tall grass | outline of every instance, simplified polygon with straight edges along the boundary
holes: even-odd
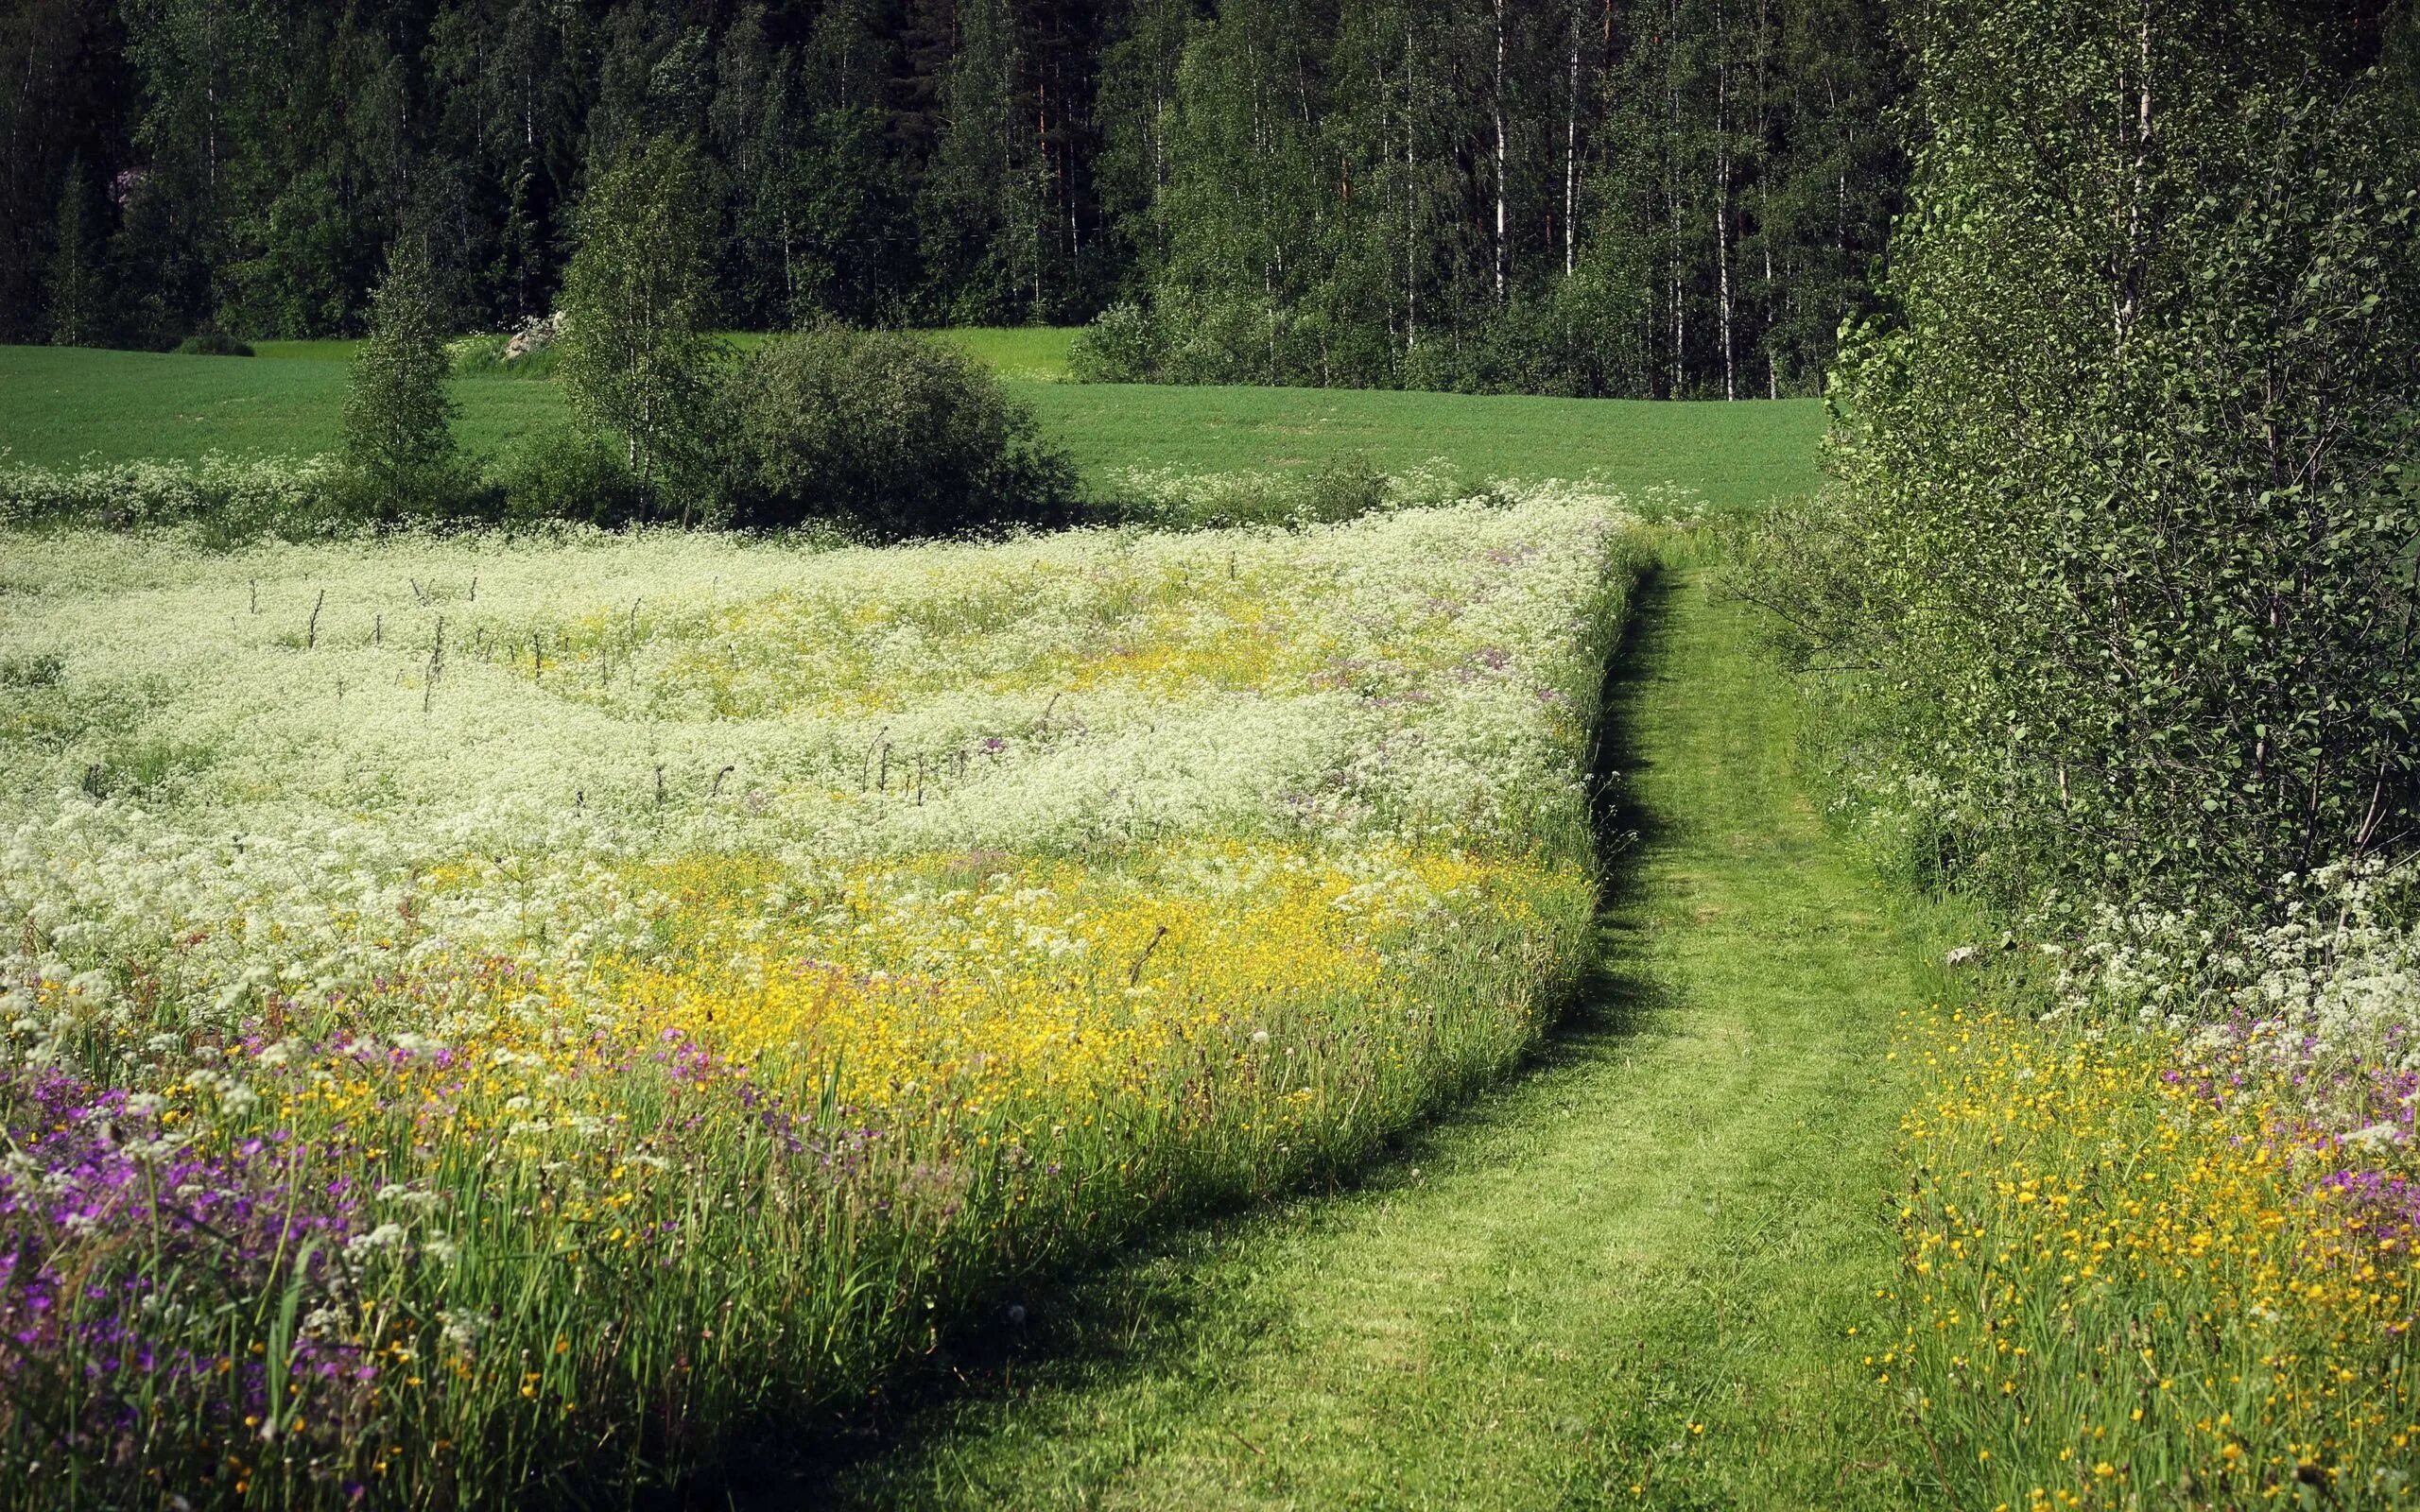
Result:
[[[1186,1209],[1250,1196],[1350,1162],[1422,1110],[1502,1069],[1532,1042],[1583,959],[1596,893],[1582,765],[1600,669],[1639,558],[1615,501],[1570,499],[1422,511],[1304,531],[1082,536],[994,547],[812,553],[662,538],[266,548],[231,558],[104,537],[21,542],[0,605],[0,651],[23,675],[0,899],[12,919],[0,1087],[0,1505],[523,1505],[674,1478],[755,1423],[858,1392],[1005,1285]],[[165,746],[194,754],[141,787],[82,779]]]

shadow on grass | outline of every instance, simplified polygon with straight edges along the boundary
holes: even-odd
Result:
[[[1628,777],[1645,758],[1633,742],[1638,706],[1668,661],[1670,581],[1651,575],[1639,586],[1622,644],[1607,667],[1600,723],[1591,752],[1591,817],[1605,864],[1599,901],[1600,956],[1551,1033],[1512,1077],[1395,1138],[1358,1168],[1257,1205],[1187,1213],[1155,1234],[1090,1264],[1026,1282],[948,1332],[942,1343],[861,1408],[744,1438],[717,1467],[651,1506],[754,1512],[883,1506],[934,1486],[920,1449],[996,1430],[1022,1397],[1158,1379],[1171,1396],[1216,1391],[1219,1378],[1190,1364],[1244,1347],[1277,1322],[1274,1299],[1253,1295],[1251,1252],[1334,1223],[1358,1204],[1408,1189],[1423,1168],[1464,1168],[1487,1160],[1484,1135],[1532,1116],[1536,1094],[1605,1065],[1668,1005],[1666,990],[1638,970],[1638,953],[1626,942],[1641,852],[1669,839],[1666,817],[1636,805]]]

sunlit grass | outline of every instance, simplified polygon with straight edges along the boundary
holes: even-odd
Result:
[[[1047,437],[1069,449],[1093,494],[1114,493],[1116,475],[1140,469],[1196,473],[1252,471],[1304,477],[1343,460],[1404,474],[1440,462],[1467,480],[1599,477],[1607,487],[1633,492],[1670,483],[1696,490],[1716,507],[1748,507],[1816,487],[1815,444],[1824,422],[1817,401],[1723,404],[1578,400],[1373,391],[1067,384],[1056,380],[1065,331],[1032,328],[947,335],[1000,369],[1012,393],[1034,409]],[[0,444],[11,460],[52,466],[140,458],[194,459],[210,451],[310,455],[340,447],[346,343],[267,343],[253,360],[0,346]],[[558,384],[481,377],[457,379],[458,435],[467,449],[491,455],[568,418]]]

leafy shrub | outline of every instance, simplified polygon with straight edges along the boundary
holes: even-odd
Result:
[[[1166,336],[1147,307],[1123,301],[1112,304],[1073,338],[1068,349],[1068,373],[1074,381],[1087,383],[1145,383],[1158,381],[1164,365]]]
[[[1212,473],[1184,473],[1172,469],[1132,469],[1115,472],[1109,480],[1117,514],[1123,519],[1166,530],[1290,525],[1305,516],[1305,490],[1300,478],[1273,472],[1248,470]]]
[[[175,354],[213,356],[251,357],[255,355],[254,350],[245,342],[215,331],[197,334],[184,338],[173,350]]]
[[[1508,497],[1503,485],[1472,483],[1440,458],[1399,473],[1383,472],[1365,454],[1348,454],[1309,475],[1254,469],[1193,474],[1171,469],[1129,469],[1110,477],[1114,511],[1119,518],[1167,530],[1261,526],[1293,527],[1349,520],[1378,511],[1472,503],[1502,504]],[[1584,493],[1606,491],[1593,481],[1573,486],[1551,482],[1526,486],[1547,496],[1573,487]]]
[[[1532,393],[1583,396],[1652,390],[1655,381],[1632,359],[1633,345],[1616,335],[1634,327],[1645,295],[1634,285],[1583,267],[1577,276],[1558,282],[1550,298],[1517,297],[1493,318],[1462,328],[1447,327],[1403,347],[1384,323],[1358,319],[1312,304],[1288,304],[1264,299],[1209,295],[1176,284],[1159,288],[1148,303],[1115,303],[1076,335],[1069,348],[1069,374],[1077,382],[1215,385],[1239,383],[1383,387],[1482,393]]]
[[[1319,349],[1293,309],[1272,299],[1212,296],[1174,287],[1158,294],[1154,312],[1167,336],[1162,381],[1184,385],[1325,383],[1333,376],[1322,363]]]
[[[493,521],[500,507],[500,496],[471,459],[457,454],[425,463],[376,472],[345,459],[340,462],[326,496],[329,523],[334,525],[464,524]]]
[[[1378,469],[1367,454],[1357,452],[1334,458],[1321,468],[1309,480],[1304,513],[1308,520],[1321,523],[1345,522],[1384,507],[1391,502],[1393,479]]]
[[[1073,503],[1076,472],[1063,453],[1040,439],[1031,413],[1010,399],[989,370],[953,349],[908,335],[827,328],[767,342],[731,380],[733,521],[748,527],[784,527],[820,517],[845,521],[884,537],[931,536],[1004,523],[1041,523],[1063,517]]]
[[[516,524],[560,520],[612,527],[635,522],[647,514],[647,493],[626,461],[626,453],[601,438],[567,428],[538,433],[507,455],[496,472],[504,519]]]
[[[1069,374],[1081,382],[1153,382],[1184,385],[1366,383],[1372,379],[1357,360],[1340,361],[1339,341],[1348,339],[1335,325],[1268,298],[1212,295],[1173,284],[1156,290],[1148,305],[1121,302],[1111,307],[1077,335],[1069,351]]]

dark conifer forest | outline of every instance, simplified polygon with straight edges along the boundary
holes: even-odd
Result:
[[[408,229],[428,242],[441,296],[457,329],[507,329],[553,307],[583,191],[616,157],[666,134],[696,141],[710,163],[718,217],[716,318],[726,327],[1078,323],[1115,310],[1098,345],[1132,376],[1659,396],[1749,397],[1810,393],[1883,247],[1903,178],[1894,117],[1903,55],[1876,8],[1841,0],[785,0],[763,5],[669,0],[13,0],[0,15],[0,340],[162,347],[200,330],[256,339],[359,334],[389,243]]]

